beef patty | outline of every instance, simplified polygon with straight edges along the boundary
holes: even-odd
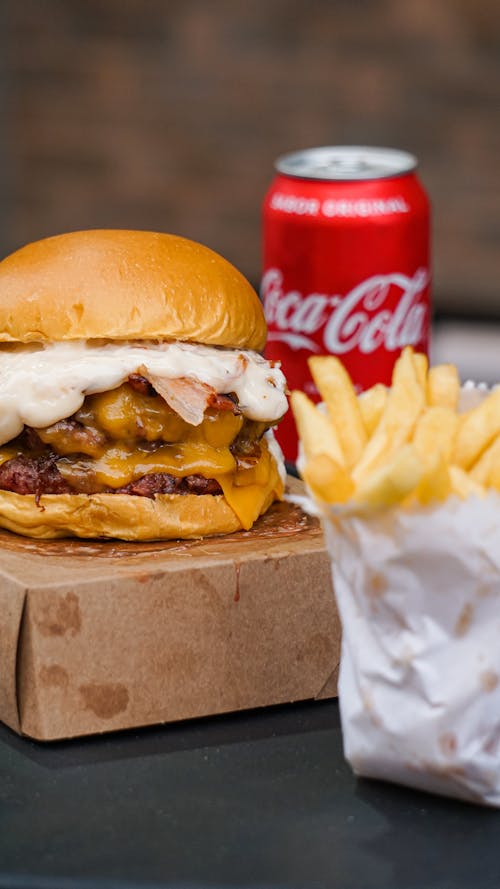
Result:
[[[16,456],[0,466],[0,489],[20,494],[33,494],[39,497],[44,494],[74,494],[79,492],[65,481],[57,467],[57,455],[50,453],[35,457],[23,455]],[[175,477],[167,473],[150,473],[120,488],[102,487],[97,488],[100,493],[121,493],[152,498],[157,494],[221,494],[222,490],[216,479],[208,479],[199,475],[191,475],[181,478]],[[96,493],[88,490],[88,485],[84,493]]]

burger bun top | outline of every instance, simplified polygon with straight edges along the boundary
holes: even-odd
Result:
[[[0,343],[23,343],[91,339],[130,340],[177,340],[233,348],[262,350],[266,338],[266,323],[259,298],[244,276],[231,264],[209,248],[179,236],[143,231],[115,230],[90,230],[59,235],[26,245],[0,262]]]

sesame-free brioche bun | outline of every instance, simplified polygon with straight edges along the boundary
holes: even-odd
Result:
[[[266,324],[259,297],[240,272],[215,252],[197,243],[174,235],[140,231],[116,230],[90,230],[59,235],[28,244],[0,262],[0,342],[37,342],[90,339],[137,340],[171,339],[225,347],[262,350],[266,337]]]
[[[50,539],[74,536],[82,538],[110,538],[132,541],[179,539],[193,539],[230,533],[241,530],[243,526],[222,495],[169,494],[157,495],[152,499],[121,494],[51,494],[41,496],[38,506],[34,495],[26,495],[0,490],[0,527],[21,535],[41,539]],[[256,518],[266,512],[276,497],[274,484],[263,493]]]

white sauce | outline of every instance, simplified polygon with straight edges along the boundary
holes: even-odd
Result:
[[[143,365],[150,372],[169,379],[188,377],[212,386],[219,394],[236,393],[243,415],[253,420],[276,421],[287,411],[284,375],[278,367],[272,367],[259,353],[185,343],[140,343],[130,342],[95,345],[80,340],[37,346],[0,347],[0,445],[9,441],[21,432],[24,424],[36,428],[42,428],[70,416],[80,408],[86,395],[110,390],[120,385]]]

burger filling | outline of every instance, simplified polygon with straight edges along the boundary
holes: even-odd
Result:
[[[17,432],[0,446],[0,489],[23,495],[34,495],[40,504],[43,495],[116,493],[154,498],[158,494],[224,495],[245,528],[255,521],[270,490],[280,497],[284,485],[271,429],[286,408],[282,373],[255,354],[184,344],[142,346],[106,344],[101,346],[67,343],[41,349],[2,349],[0,356],[0,430],[4,426],[3,439],[12,430]],[[102,358],[100,379],[94,367],[85,369],[87,356],[94,366],[97,358]],[[110,374],[117,355],[121,361],[119,373]],[[199,373],[174,376],[175,372],[189,370],[186,364]],[[68,406],[78,402],[77,409],[64,417]],[[65,368],[57,367],[57,356],[66,359]],[[57,384],[49,372],[52,357],[52,372],[60,373]],[[200,372],[200,358],[206,358],[204,373]],[[114,387],[101,390],[101,386],[110,382]],[[18,401],[8,400],[15,390]],[[44,417],[52,421],[45,424],[37,422]]]

